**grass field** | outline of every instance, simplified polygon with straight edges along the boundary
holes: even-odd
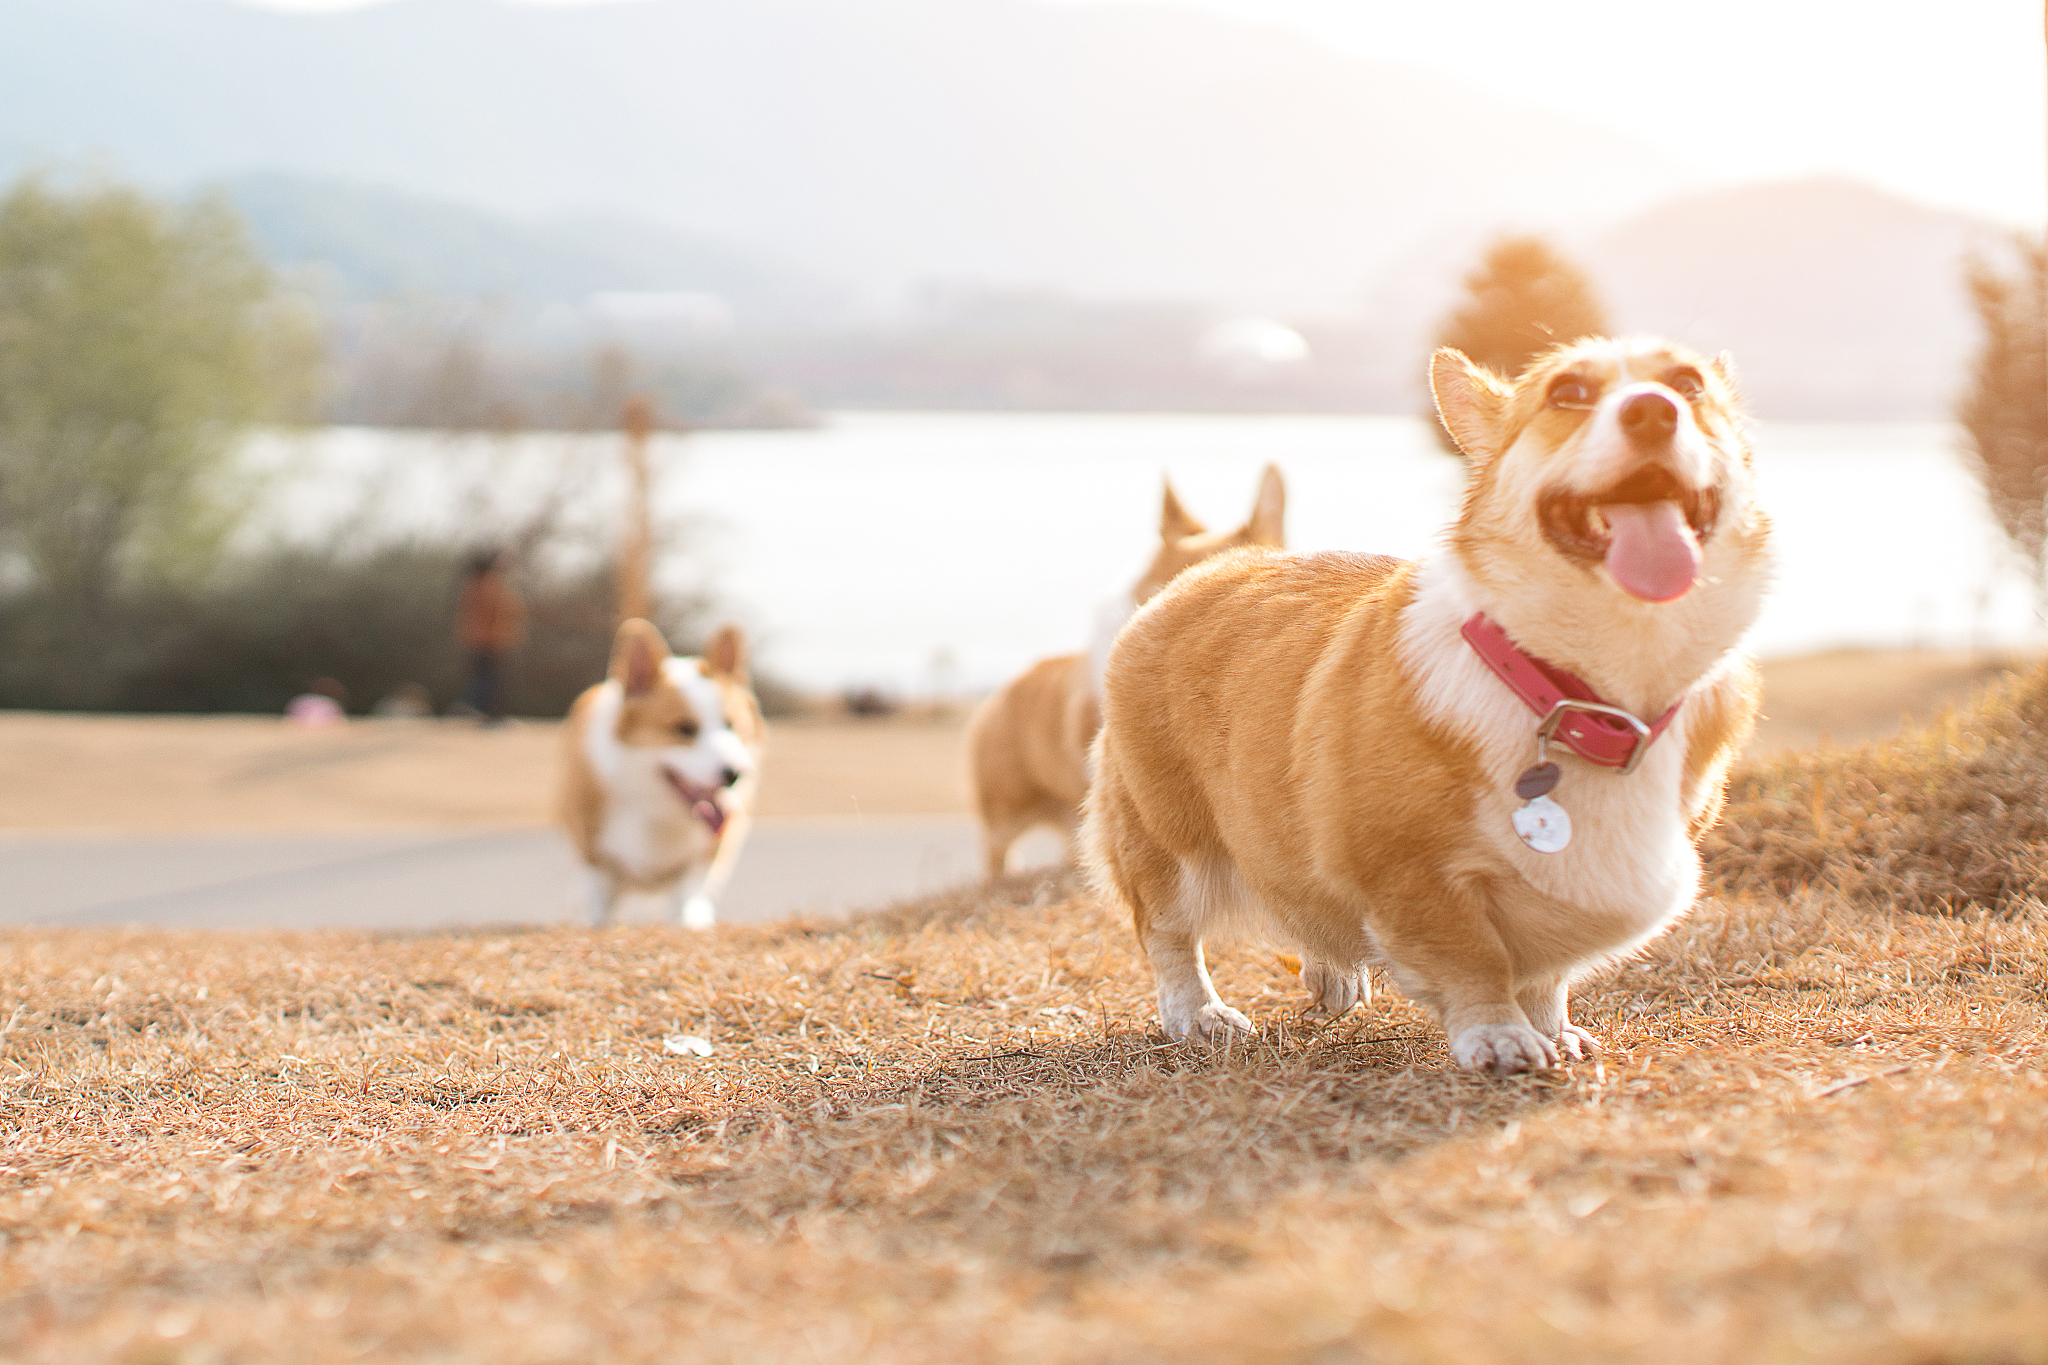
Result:
[[[1301,1018],[1301,991],[1272,955],[1249,944],[1217,954],[1219,987],[1261,1027],[1251,1045],[1214,1055],[1163,1043],[1129,927],[1064,878],[1010,881],[827,926],[421,936],[0,933],[0,1359],[194,1365],[247,1361],[1726,1362],[2048,1363],[2048,926],[2035,875],[2048,815],[2048,674],[2035,674],[1968,713],[1889,745],[1769,760],[1741,773],[1710,864],[1720,892],[1644,958],[1584,986],[1574,1014],[1607,1044],[1600,1062],[1504,1083],[1449,1071],[1440,1031],[1395,995],[1328,1025]]]

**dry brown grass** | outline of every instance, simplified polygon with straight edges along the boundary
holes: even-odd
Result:
[[[2048,1361],[2048,914],[2036,900],[1930,916],[1868,904],[1872,884],[1824,875],[1789,896],[1710,901],[1645,959],[1585,988],[1577,1015],[1608,1043],[1600,1064],[1504,1083],[1447,1071],[1441,1034],[1398,998],[1320,1028],[1300,1018],[1301,992],[1265,952],[1221,953],[1218,981],[1262,1028],[1252,1046],[1209,1056],[1160,1041],[1128,927],[1063,881],[1014,881],[836,925],[404,936],[10,932],[0,942],[0,1358],[29,1362],[440,1361],[1343,1362],[1817,1361],[1915,1365]],[[1797,767],[1756,777],[1740,818],[1794,800]],[[1879,758],[1837,755],[1813,772],[1883,778]],[[713,1040],[711,1058],[667,1055],[661,1040],[681,1031]],[[1965,765],[1998,745],[1913,748]]]
[[[1706,852],[1712,874],[1723,891],[1787,895],[1811,886],[1829,887],[1860,907],[1939,912],[1973,906],[2003,911],[2039,900],[2048,892],[2048,664],[1990,687],[1970,703],[1948,710],[1931,726],[1885,743],[1786,754],[1751,765],[1736,775],[1721,825],[1709,835]]]

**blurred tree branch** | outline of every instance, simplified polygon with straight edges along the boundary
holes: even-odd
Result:
[[[2028,564],[2038,608],[2048,605],[2048,584],[2044,581],[2044,542],[2048,542],[2048,250],[2038,238],[2015,237],[2015,263],[2009,274],[1980,255],[1968,262],[1968,285],[1983,332],[1969,387],[1957,407],[1968,450],[1991,511],[2012,546]]]

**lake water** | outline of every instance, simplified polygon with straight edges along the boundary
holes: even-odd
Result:
[[[1438,450],[1422,422],[1404,417],[838,413],[814,431],[704,433],[656,440],[659,515],[675,524],[661,571],[670,582],[710,582],[759,638],[765,667],[814,689],[868,683],[912,694],[989,687],[1040,656],[1081,648],[1096,603],[1136,579],[1155,545],[1161,477],[1169,474],[1189,509],[1214,527],[1235,526],[1247,516],[1260,466],[1276,462],[1287,476],[1289,545],[1414,555],[1428,550],[1453,513],[1463,470]],[[1768,423],[1755,432],[1765,498],[1777,525],[1778,582],[1751,642],[1765,656],[1844,646],[2011,645],[2037,638],[2030,595],[1943,423]],[[361,535],[501,523],[547,501],[587,526],[609,525],[623,491],[616,437],[540,435],[501,439],[337,429],[301,438],[264,438],[253,454],[279,475],[260,530],[303,537],[346,523]]]

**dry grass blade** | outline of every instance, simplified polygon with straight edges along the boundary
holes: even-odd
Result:
[[[1911,1069],[1909,1064],[1866,1075],[1847,1078],[1820,1089],[1813,1094],[1816,1099],[1825,1098],[1872,1082],[1885,1077],[1901,1074]]]

